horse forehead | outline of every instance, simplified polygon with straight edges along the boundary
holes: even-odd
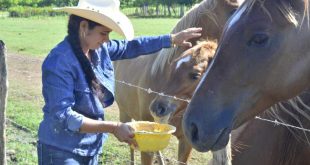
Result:
[[[257,21],[254,19],[260,19],[264,18],[264,21],[267,17],[271,22],[273,20],[272,16],[277,9],[278,11],[279,5],[273,0],[249,0],[245,2],[244,3],[244,4],[240,6],[240,8],[232,15],[227,24],[227,26],[226,30],[230,29],[234,26],[244,17],[241,16],[246,15],[250,16],[249,15],[251,12],[251,17],[252,19],[247,21],[254,23]],[[273,13],[273,14],[271,13],[272,11]]]
[[[235,14],[233,14],[233,15],[229,21],[228,23],[227,30],[234,26],[240,19],[242,14],[244,14],[247,8],[247,7],[246,5],[242,5],[240,9],[237,10]]]
[[[176,67],[177,70],[181,65],[182,63],[186,63],[191,61],[192,57],[192,55],[187,55],[186,57],[182,58],[179,60],[178,61]]]

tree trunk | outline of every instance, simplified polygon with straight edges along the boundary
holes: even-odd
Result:
[[[180,11],[180,17],[179,15],[180,18],[184,16],[184,6],[185,5],[181,4]]]
[[[6,165],[5,138],[5,115],[7,96],[8,83],[7,76],[6,57],[6,50],[4,42],[1,39],[0,41],[0,165]]]
[[[171,10],[171,6],[172,5],[168,4],[168,15],[171,16],[172,15]]]
[[[167,14],[166,9],[166,5],[163,6],[164,12],[164,16],[166,16],[166,12]]]
[[[159,3],[157,3],[156,6],[156,16],[159,16]]]

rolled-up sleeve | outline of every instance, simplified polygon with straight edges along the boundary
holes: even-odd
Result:
[[[146,55],[151,54],[157,52],[163,48],[167,48],[171,47],[171,36],[167,34],[167,35],[140,37],[136,38],[130,41],[124,40],[112,40],[109,42],[107,44],[109,54],[112,61],[123,59],[128,59],[137,57],[141,55]]]
[[[70,63],[66,62],[67,61],[56,56],[50,58],[45,61],[42,67],[42,72],[43,94],[46,103],[44,109],[45,115],[49,115],[55,122],[61,125],[65,130],[74,131],[74,132],[78,131],[82,124],[83,116],[72,109],[73,105],[75,104],[74,93],[73,91],[74,89],[73,72]]]

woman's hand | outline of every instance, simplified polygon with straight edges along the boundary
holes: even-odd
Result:
[[[133,139],[134,135],[134,130],[129,124],[125,123],[120,123],[119,121],[115,127],[114,131],[112,132],[117,139],[121,142],[125,142],[129,144],[130,145],[135,145],[133,146],[137,147],[137,144],[135,140]]]
[[[173,46],[175,45],[185,47],[192,47],[192,43],[187,41],[190,40],[190,39],[200,37],[201,35],[202,28],[190,28],[183,30],[175,34],[171,34],[171,42]]]
[[[134,135],[134,130],[129,124],[125,123],[110,121],[100,121],[92,119],[85,117],[83,117],[83,122],[81,128],[78,130],[82,133],[91,133],[108,132],[114,134],[114,135],[119,141],[128,143],[129,145],[133,145],[137,148],[137,144],[135,140],[133,139]]]

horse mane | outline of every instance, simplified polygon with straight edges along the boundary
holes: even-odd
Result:
[[[292,4],[282,0],[283,1],[277,1],[278,5],[276,5],[277,8],[284,17],[289,23],[294,25],[296,28],[299,24],[300,26],[306,18],[308,21],[307,23],[309,28],[309,0],[303,0],[304,9],[303,14],[300,20],[301,21],[298,21],[297,16],[298,16],[297,12],[293,10]],[[251,11],[253,7],[253,5],[257,2],[259,2],[262,8],[272,21],[272,15],[264,5],[265,0],[247,0],[246,2],[245,0],[244,7],[247,9],[245,10]]]
[[[280,102],[276,104],[270,108],[270,111],[267,111],[267,114],[280,121],[284,123],[288,123],[299,127],[304,128],[305,123],[309,123],[310,120],[310,105],[307,105],[303,99],[299,96],[297,96],[285,102]],[[297,140],[305,141],[310,147],[310,141],[306,131],[303,130],[301,135],[300,130],[296,130],[289,127],[287,127]],[[279,111],[283,111],[284,112],[289,116],[291,116],[287,119],[285,119],[280,115],[278,115]],[[302,93],[305,95],[309,95],[309,93]],[[310,124],[308,124],[306,127],[310,127]],[[308,129],[310,128],[306,128],[304,129]]]
[[[213,11],[216,6],[217,2],[217,0],[204,0],[190,9],[179,21],[172,31],[172,33],[176,33],[188,28],[197,26],[199,19],[208,18],[214,22],[216,24],[217,24],[216,19],[216,17],[212,11]],[[166,63],[170,64],[173,59],[179,56],[184,49],[180,47],[173,47],[175,48],[164,49],[160,51],[155,60],[152,66],[151,73],[151,75],[156,75],[158,71],[163,71],[165,66],[168,64]],[[208,22],[204,23],[207,24]]]
[[[271,107],[270,110],[263,114],[265,117],[278,120],[280,122],[307,129],[309,129],[310,125],[310,106],[309,108],[310,102],[310,93],[305,92],[298,96],[287,101],[278,103]],[[280,154],[279,155],[274,156],[278,158],[273,159],[272,164],[278,164],[285,165],[298,164],[297,162],[301,163],[302,156],[300,156],[300,152],[302,152],[304,148],[310,147],[309,137],[310,133],[303,130],[298,130],[287,126],[282,128],[274,128],[277,129],[281,129],[280,134],[278,134],[278,141],[280,142],[275,151]],[[280,153],[277,151],[281,151]]]
[[[302,22],[303,22],[305,18],[308,20],[307,22],[308,28],[310,27],[309,23],[309,1],[308,0],[304,0],[304,4],[305,8],[304,10]]]

